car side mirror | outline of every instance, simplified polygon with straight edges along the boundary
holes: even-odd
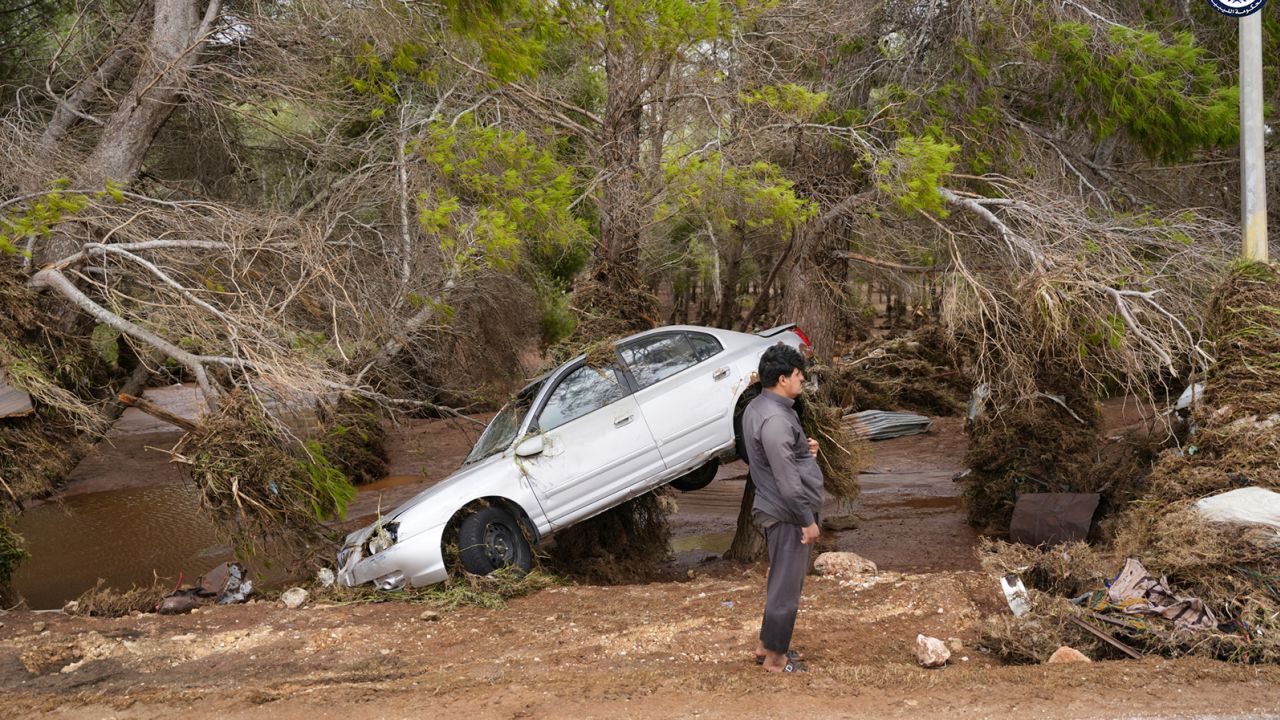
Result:
[[[541,435],[533,435],[520,442],[515,449],[516,456],[521,457],[530,457],[538,455],[542,453],[544,449],[544,442]]]

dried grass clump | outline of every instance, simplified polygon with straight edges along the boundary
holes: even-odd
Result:
[[[659,323],[657,298],[640,283],[635,283],[633,288],[625,292],[615,291],[605,284],[590,278],[584,278],[575,285],[572,304],[577,320],[574,332],[553,351],[554,357],[567,359],[577,354],[590,345],[604,339],[624,336],[656,327]]]
[[[141,587],[133,586],[129,590],[123,591],[105,586],[105,580],[99,579],[94,587],[80,595],[74,603],[69,603],[67,612],[74,615],[112,618],[127,616],[135,612],[154,613],[161,600],[169,593],[171,589],[156,582],[149,586]]]
[[[833,403],[853,412],[872,409],[909,411],[935,416],[954,416],[964,412],[972,384],[966,374],[957,366],[946,331],[936,325],[927,325],[898,338],[869,340],[854,346],[829,369],[824,389]]]
[[[332,585],[326,588],[314,588],[312,594],[315,600],[340,604],[355,604],[389,602],[400,602],[425,605],[447,610],[463,607],[502,608],[509,599],[530,595],[545,589],[565,584],[561,578],[536,568],[527,574],[515,568],[506,568],[484,577],[461,572],[452,576],[444,583],[422,588],[411,588],[390,592],[379,590],[370,585],[351,588]]]
[[[858,474],[869,465],[871,452],[867,441],[854,437],[842,422],[842,413],[840,409],[827,404],[810,394],[805,394],[801,419],[806,435],[817,440],[819,444],[818,462],[823,473],[825,490],[843,501],[853,501],[860,492]]]
[[[984,570],[998,576],[1014,574],[1022,578],[1028,588],[1054,595],[1073,597],[1102,586],[1104,582],[1115,575],[1122,563],[1117,563],[1114,557],[1082,542],[1068,543],[1046,549],[982,537],[979,546],[980,561]]]
[[[1065,598],[1029,589],[1028,593],[1035,612],[1019,618],[1007,613],[992,615],[983,620],[980,628],[982,643],[991,649],[1001,659],[1014,664],[1033,664],[1046,662],[1056,650],[1065,645],[1072,647],[1093,658],[1108,657],[1116,651],[1095,636],[1071,622],[1071,617],[1084,618],[1084,612]]]
[[[0,605],[8,606],[13,600],[11,588],[12,575],[18,565],[29,556],[25,549],[22,537],[11,528],[14,518],[6,513],[0,513]]]
[[[313,440],[300,444],[289,437],[266,416],[255,399],[243,392],[228,396],[219,412],[204,423],[200,432],[186,435],[178,447],[201,494],[202,503],[217,525],[227,534],[241,556],[252,556],[267,546],[299,559],[312,554],[317,544],[330,542],[332,533],[323,523],[327,520],[344,517],[347,504],[357,492],[340,470],[327,461],[321,445]]]
[[[665,487],[647,493],[558,532],[548,550],[547,564],[556,572],[568,577],[592,583],[613,584],[650,580],[657,576],[670,557],[670,529],[667,516],[674,506]]]

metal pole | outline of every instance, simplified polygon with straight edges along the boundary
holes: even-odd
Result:
[[[1262,34],[1261,11],[1239,19],[1241,187],[1241,212],[1243,236],[1243,254],[1245,259],[1262,262],[1268,261],[1263,113],[1262,68]]]

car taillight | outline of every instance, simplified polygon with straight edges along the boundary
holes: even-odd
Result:
[[[803,345],[811,347],[811,341],[803,331],[799,327],[795,327],[790,330],[793,332],[801,339]]]

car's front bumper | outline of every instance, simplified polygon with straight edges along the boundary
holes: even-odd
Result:
[[[448,575],[442,552],[444,524],[395,543],[385,550],[372,556],[364,556],[363,540],[346,545],[338,555],[338,581],[340,585],[350,587],[372,582],[381,590],[398,590],[406,586],[423,587],[444,581]]]

